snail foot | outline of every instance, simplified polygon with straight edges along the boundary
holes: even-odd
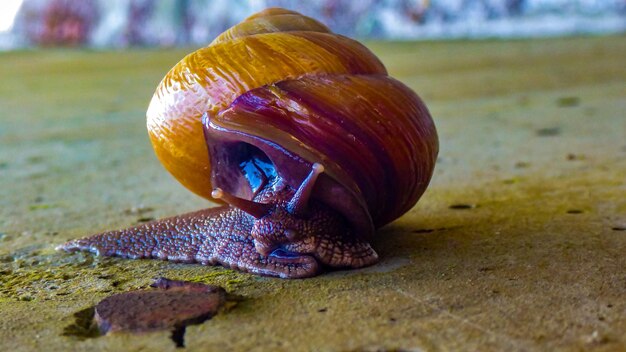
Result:
[[[315,256],[322,264],[335,268],[359,268],[369,266],[378,262],[379,257],[370,244],[364,241],[356,239],[329,237],[322,237],[319,242],[315,252]]]

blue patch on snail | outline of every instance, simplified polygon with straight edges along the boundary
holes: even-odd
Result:
[[[280,259],[291,259],[301,257],[302,255],[297,253],[289,252],[281,248],[277,248],[268,256]]]

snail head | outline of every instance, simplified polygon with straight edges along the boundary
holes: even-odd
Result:
[[[311,202],[311,195],[318,177],[325,170],[322,164],[314,163],[309,174],[288,200],[280,200],[275,203],[262,203],[235,197],[218,188],[211,193],[214,198],[221,199],[233,207],[237,208],[253,217],[254,221],[251,233],[257,252],[264,256],[287,256],[299,253],[309,253],[315,250],[315,236],[330,231],[337,224],[329,219],[337,216],[333,211],[325,208],[320,204]],[[297,253],[293,253],[295,249]]]

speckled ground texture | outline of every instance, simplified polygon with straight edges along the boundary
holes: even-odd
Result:
[[[187,327],[185,342],[186,350],[309,351],[583,351],[626,351],[626,36],[615,37],[482,42],[408,43],[366,43],[388,67],[391,74],[415,89],[429,105],[439,131],[441,151],[432,184],[416,207],[402,218],[380,230],[374,244],[381,257],[380,264],[362,270],[334,272],[311,279],[291,281],[254,276],[220,268],[155,261],[133,261],[54,252],[54,246],[79,236],[206,207],[212,205],[188,192],[167,174],[153,155],[144,126],[144,112],[158,80],[189,50],[101,52],[58,50],[0,53],[0,351],[61,351],[176,350],[168,331],[139,335],[118,334],[96,338],[84,327],[90,307],[109,295],[148,286],[156,276],[220,285],[236,298],[236,305],[202,324]]]

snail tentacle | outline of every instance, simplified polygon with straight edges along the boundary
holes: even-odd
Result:
[[[212,195],[214,198],[223,200],[233,207],[237,208],[250,215],[257,219],[261,218],[268,214],[272,207],[272,205],[263,203],[259,203],[236,197],[224,191],[220,188],[213,189]]]
[[[318,177],[324,170],[324,166],[319,163],[313,163],[311,171],[307,177],[302,183],[295,193],[293,197],[287,205],[287,210],[291,213],[295,215],[302,215],[306,213],[308,209],[307,206],[316,181]]]

